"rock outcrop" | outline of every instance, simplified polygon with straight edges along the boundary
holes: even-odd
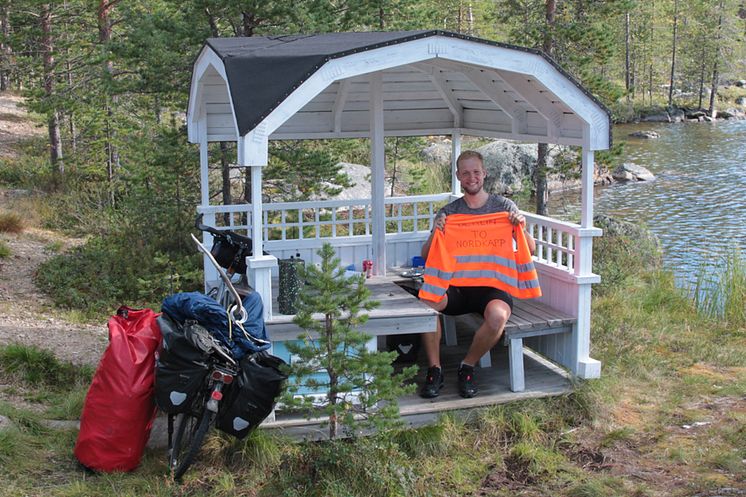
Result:
[[[618,181],[653,181],[656,177],[646,168],[633,163],[624,163],[616,168],[612,173],[613,178]]]

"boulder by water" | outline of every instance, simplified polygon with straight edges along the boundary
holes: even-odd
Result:
[[[735,103],[737,105],[746,105],[746,97],[741,96],[736,98]]]
[[[594,226],[600,228],[604,231],[604,236],[624,236],[632,239],[650,242],[659,252],[661,248],[661,244],[659,238],[646,227],[634,222],[624,219],[613,217],[603,214],[595,214],[593,218]]]
[[[651,181],[655,179],[655,176],[646,168],[633,163],[624,163],[616,168],[612,173],[613,178],[618,181]]]
[[[729,108],[719,112],[718,117],[725,119],[734,119],[741,120],[746,118],[746,114],[742,110],[734,108]]]
[[[649,131],[637,131],[629,134],[630,137],[648,139],[655,139],[660,137],[660,136],[657,132],[647,130]]]

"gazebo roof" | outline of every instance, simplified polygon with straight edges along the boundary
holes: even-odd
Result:
[[[252,132],[268,138],[304,138],[367,137],[370,131],[371,74],[381,73],[385,130],[387,135],[416,135],[445,134],[455,131],[471,134],[521,140],[589,146],[593,149],[604,149],[609,147],[610,118],[608,110],[554,62],[539,51],[474,38],[454,33],[434,30],[426,31],[346,33],[238,38],[210,38],[195,63],[189,107],[190,141],[199,141],[197,124],[203,117],[208,141],[235,140]]]

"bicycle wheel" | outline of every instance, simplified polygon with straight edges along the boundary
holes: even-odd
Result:
[[[214,417],[214,413],[205,409],[199,417],[191,413],[181,413],[176,416],[174,431],[174,437],[172,445],[169,450],[169,462],[174,480],[179,480],[184,474],[193,461],[210,427]]]

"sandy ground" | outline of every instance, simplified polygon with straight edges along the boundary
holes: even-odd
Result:
[[[53,351],[59,359],[76,363],[96,364],[106,345],[107,339],[106,322],[99,325],[75,324],[66,319],[61,311],[55,310],[50,301],[34,284],[34,275],[39,265],[60,250],[65,250],[83,241],[66,238],[59,234],[28,226],[21,234],[0,233],[0,239],[6,243],[11,253],[10,257],[0,260],[0,344],[18,343],[38,346]],[[20,105],[22,98],[3,92],[0,96],[0,157],[11,160],[16,156],[15,146],[21,141],[44,134],[44,128],[34,124]],[[11,210],[22,213],[27,205],[29,192],[9,190],[0,190],[0,212]]]

